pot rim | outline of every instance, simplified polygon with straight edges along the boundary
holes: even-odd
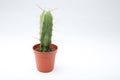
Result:
[[[58,47],[56,44],[50,44],[50,47],[51,45],[53,49],[54,47],[54,50],[49,52],[42,52],[35,50],[40,47],[40,43],[37,43],[39,44],[35,44],[33,47],[33,50],[38,53],[44,53],[42,54],[46,53],[44,54],[48,53],[52,53],[57,51]]]

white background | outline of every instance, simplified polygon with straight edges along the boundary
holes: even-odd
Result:
[[[120,80],[120,0],[0,0],[0,80]],[[54,18],[53,43],[57,44],[59,48],[56,56],[56,60],[55,67],[53,71],[49,73],[41,73],[36,70],[36,66],[33,52],[32,47],[34,44],[39,43],[39,16],[42,11],[36,6],[38,5],[44,9],[56,9],[52,11]]]

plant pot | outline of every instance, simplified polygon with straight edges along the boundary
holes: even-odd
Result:
[[[49,72],[53,70],[54,69],[55,57],[57,50],[58,47],[54,44],[49,45],[52,47],[53,51],[49,52],[41,52],[36,50],[39,48],[40,48],[40,44],[37,44],[33,46],[33,50],[35,55],[36,62],[36,66],[38,70],[38,71],[43,72]]]

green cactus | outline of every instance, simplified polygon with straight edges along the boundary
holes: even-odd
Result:
[[[52,48],[50,47],[52,36],[52,32],[53,22],[53,18],[51,12],[49,11],[44,10],[40,16],[40,51],[43,52],[47,52],[52,51]]]

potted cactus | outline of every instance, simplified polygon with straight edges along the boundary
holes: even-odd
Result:
[[[36,64],[38,71],[43,72],[49,72],[53,70],[55,61],[55,56],[58,48],[54,43],[53,45],[51,41],[52,37],[53,19],[51,12],[52,11],[49,11],[43,10],[42,14],[40,16],[40,40],[39,38],[40,42],[40,43],[34,45],[33,47],[34,55],[35,53]]]

